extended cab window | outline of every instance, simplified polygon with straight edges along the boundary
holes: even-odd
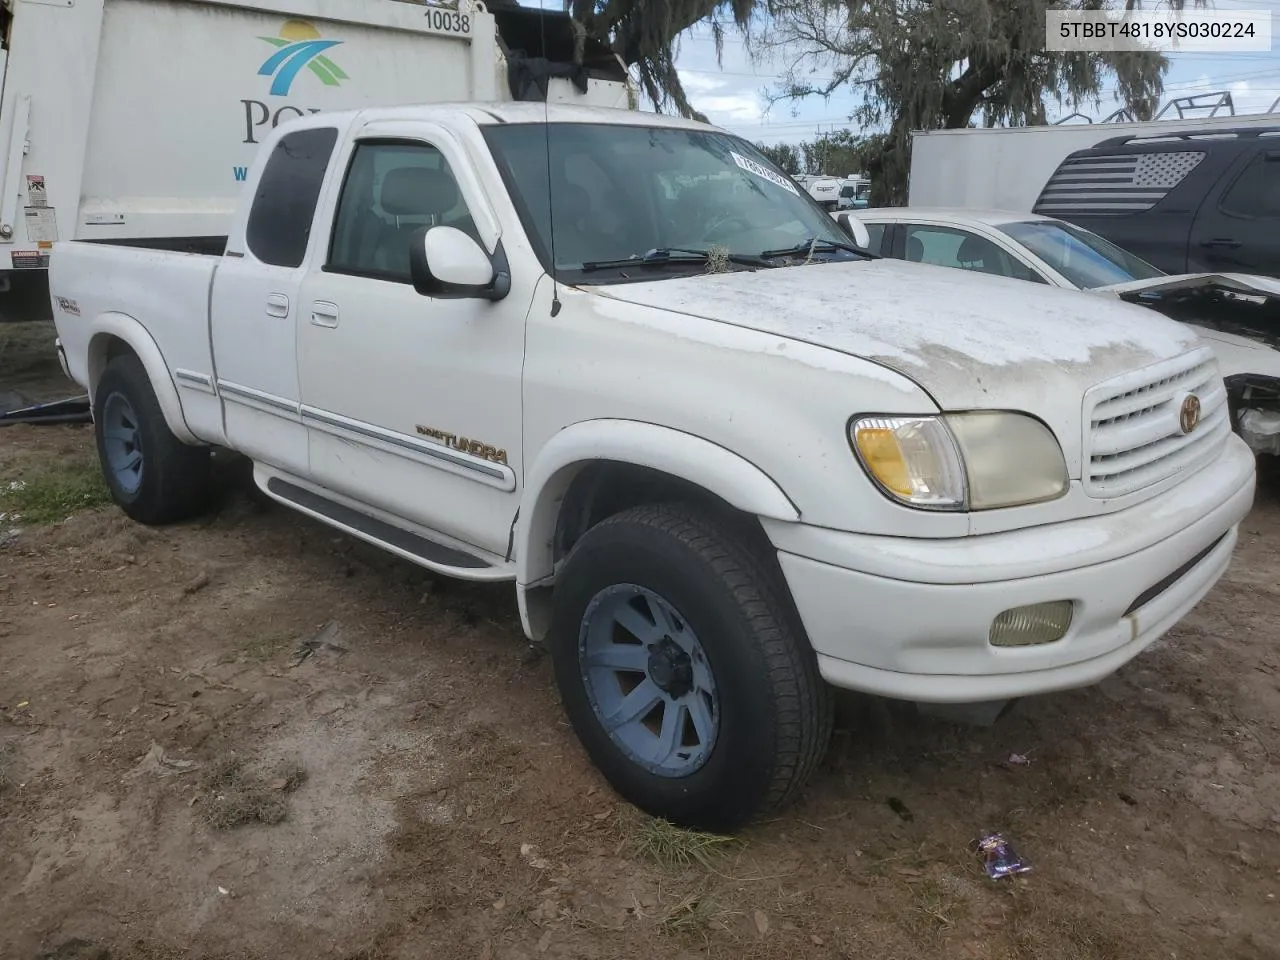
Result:
[[[338,204],[327,267],[329,271],[410,283],[410,252],[414,234],[424,227],[452,225],[478,240],[476,229],[447,161],[437,148],[421,143],[363,142],[356,147]]]
[[[318,197],[337,136],[335,128],[314,128],[290,133],[278,140],[260,178],[246,228],[246,242],[253,255],[266,264],[285,267],[299,267],[303,262],[314,218]]]
[[[1225,212],[1237,216],[1252,218],[1260,217],[1271,218],[1280,218],[1280,150],[1271,150],[1259,153],[1236,180],[1221,201],[1221,209]]]

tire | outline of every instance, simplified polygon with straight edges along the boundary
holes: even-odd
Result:
[[[162,525],[196,516],[208,502],[210,473],[209,448],[186,445],[170,432],[142,362],[129,352],[113,358],[100,376],[94,395],[94,431],[100,464],[114,502],[133,520],[148,525]]]
[[[618,794],[645,812],[688,828],[730,832],[795,798],[830,741],[832,702],[792,607],[757,553],[700,509],[682,504],[651,504],[629,509],[591,528],[572,549],[556,581],[550,644],[557,684],[570,722],[589,756]],[[613,734],[605,728],[606,716],[619,723]],[[633,631],[617,628],[619,619],[636,627]],[[643,703],[657,701],[646,713]]]

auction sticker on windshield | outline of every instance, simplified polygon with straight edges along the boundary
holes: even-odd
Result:
[[[733,151],[729,151],[738,167],[779,186],[798,196],[799,192],[793,183],[789,182],[786,178],[771,171],[762,165]]]

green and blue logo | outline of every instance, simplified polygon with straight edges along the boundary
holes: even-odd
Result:
[[[291,19],[282,26],[279,36],[259,38],[278,48],[260,67],[257,75],[273,77],[269,95],[286,96],[299,72],[305,67],[326,86],[339,86],[341,81],[349,79],[348,75],[324,53],[331,48],[340,45],[342,41],[322,39],[317,29],[309,22]]]

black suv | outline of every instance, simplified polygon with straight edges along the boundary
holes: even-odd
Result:
[[[1058,167],[1036,201],[1033,212],[1066,220],[1092,231],[1170,273],[1239,272],[1280,277],[1280,123],[1273,127],[1235,128],[1113,138],[1069,155]]]

